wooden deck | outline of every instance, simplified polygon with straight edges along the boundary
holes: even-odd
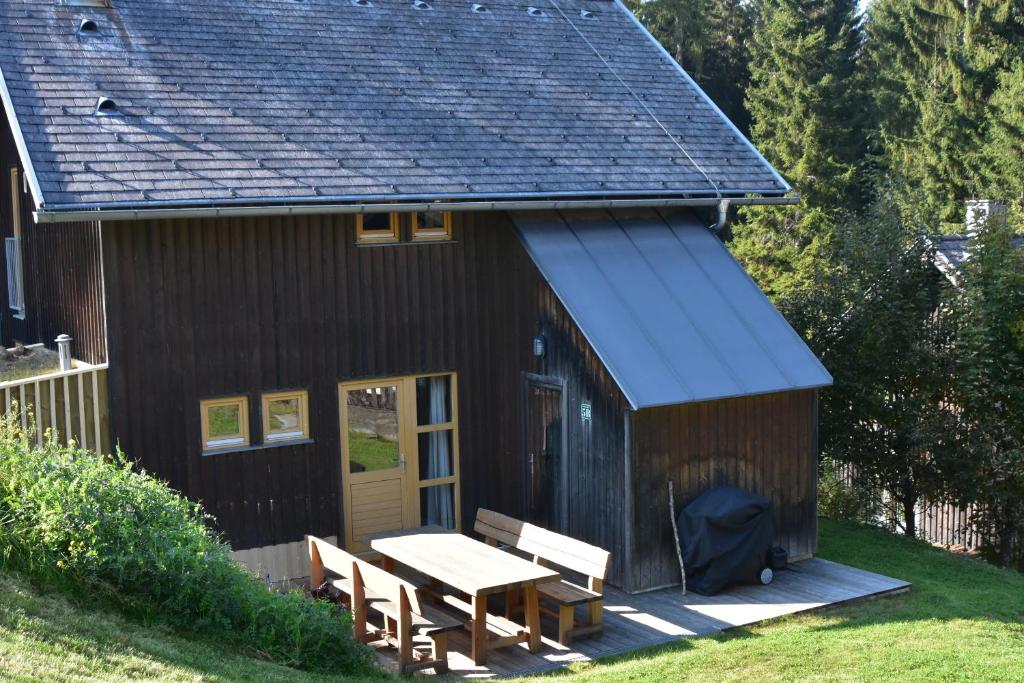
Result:
[[[532,674],[565,666],[574,662],[587,661],[687,638],[706,635],[786,615],[907,590],[910,583],[821,559],[813,559],[793,564],[790,569],[779,573],[770,586],[736,587],[712,598],[691,593],[685,596],[675,587],[630,596],[610,587],[605,594],[605,633],[600,637],[580,640],[566,649],[551,638],[556,635],[556,623],[545,618],[543,648],[533,655],[522,645],[490,653],[486,667],[475,667],[470,657],[469,632],[452,633],[449,642],[450,676],[462,678],[490,678]],[[394,649],[379,649],[378,657],[385,668],[394,669],[396,660]]]

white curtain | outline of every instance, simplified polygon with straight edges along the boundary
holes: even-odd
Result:
[[[451,529],[455,527],[452,485],[445,484],[426,489],[427,524]],[[449,436],[449,430],[441,430],[429,433],[428,441],[429,447],[426,478],[431,479],[452,476]],[[429,416],[431,425],[448,421],[447,388],[449,379],[444,376],[430,378],[430,407]]]

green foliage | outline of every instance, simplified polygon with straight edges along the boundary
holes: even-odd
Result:
[[[842,480],[838,474],[838,464],[829,459],[824,459],[819,467],[818,486],[818,515],[835,520],[848,520],[867,523],[874,522],[878,514],[876,497],[868,482],[856,482],[848,483]]]
[[[999,75],[998,84],[991,98],[986,138],[982,152],[983,170],[988,196],[1005,198],[1012,197],[1024,197],[1024,58],[1016,62],[1011,69],[1004,71]]]
[[[980,0],[968,3],[957,0],[874,0],[869,9],[865,64],[874,106],[878,159],[890,174],[903,176],[910,188],[923,192],[924,202],[918,206],[932,221],[943,222],[954,232],[961,222],[963,200],[974,197],[986,187],[986,136],[995,92],[1001,88],[1014,89],[1005,75],[1024,54],[1024,14],[1018,0]]]
[[[653,0],[646,2],[632,0],[627,3],[641,21],[737,127],[746,132],[749,128],[749,117],[744,107],[744,96],[750,78],[748,45],[754,20],[753,7],[744,0]]]
[[[949,333],[942,319],[933,315],[939,298],[939,277],[931,264],[933,256],[920,228],[901,219],[888,197],[882,196],[862,213],[843,223],[837,234],[837,267],[821,291],[829,309],[820,316],[828,327],[813,334],[811,342],[834,377],[834,385],[822,393],[822,450],[837,461],[853,464],[870,489],[887,491],[899,506],[905,534],[915,536],[915,506],[925,494],[938,495],[943,489],[942,468],[930,448],[941,432],[942,399],[947,396],[951,369]],[[835,309],[846,308],[836,317]]]
[[[984,533],[995,532],[994,553],[1003,566],[1010,564],[1013,542],[1024,543],[1024,364],[1024,249],[1017,245],[1016,228],[1024,228],[1024,217],[1018,204],[1006,220],[991,220],[976,238],[971,257],[964,268],[962,289],[953,304],[958,326],[956,341],[958,370],[954,398],[961,411],[957,439],[952,444],[952,457],[959,463],[958,491],[969,500],[980,503],[981,513],[974,519]]]
[[[761,0],[751,47],[751,85],[747,92],[747,106],[753,118],[752,140],[802,196],[797,207],[752,207],[741,212],[741,220],[734,229],[733,251],[770,297],[785,308],[791,300],[816,287],[818,278],[830,268],[833,234],[842,212],[858,207],[857,170],[863,147],[859,126],[855,57],[859,40],[854,15],[856,3],[852,0]]]
[[[122,455],[108,458],[51,440],[38,448],[30,445],[12,412],[0,424],[0,562],[83,595],[97,595],[143,617],[168,622],[174,626],[221,635],[277,662],[297,667],[366,673],[371,668],[368,650],[353,641],[348,617],[335,612],[333,605],[306,600],[300,591],[274,592],[230,559],[229,548],[210,531],[201,508],[176,494],[161,482],[135,469]]]

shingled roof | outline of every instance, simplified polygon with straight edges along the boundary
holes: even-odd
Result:
[[[536,0],[535,8],[509,0],[399,0],[112,0],[112,8],[62,6],[53,0],[0,0],[0,58],[7,115],[20,131],[37,180],[33,193],[42,209],[61,209],[422,199],[557,197],[710,197],[785,194],[789,187],[617,0]],[[114,101],[113,113],[97,112],[100,97]],[[83,19],[95,21],[95,30],[80,30]]]

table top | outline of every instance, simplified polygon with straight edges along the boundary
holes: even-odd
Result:
[[[558,572],[459,534],[418,533],[414,531],[408,534],[375,539],[370,544],[372,549],[396,561],[468,594],[478,595],[511,588],[529,586],[558,580],[560,576]]]

